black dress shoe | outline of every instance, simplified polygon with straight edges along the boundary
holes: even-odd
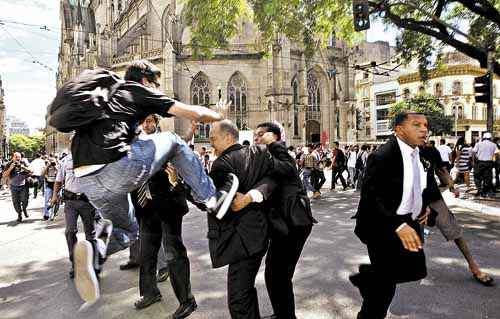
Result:
[[[158,295],[147,297],[143,297],[134,303],[135,308],[139,310],[139,309],[143,309],[146,308],[155,303],[161,301],[162,297],[161,294],[158,294]]]
[[[119,266],[120,270],[128,270],[137,268],[141,265],[139,263],[135,262],[129,260],[128,262]]]
[[[193,298],[182,304],[177,309],[172,316],[172,319],[182,319],[187,317],[191,314],[197,309],[197,305],[195,299]]]
[[[158,283],[166,281],[169,277],[169,273],[168,268],[163,268],[158,271],[157,280]]]
[[[29,216],[27,212],[28,211],[24,211],[24,214],[25,218],[29,218]]]
[[[74,279],[75,273],[74,274],[74,269],[71,269],[69,273],[69,275],[70,279]]]

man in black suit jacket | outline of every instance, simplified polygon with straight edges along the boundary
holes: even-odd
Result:
[[[225,188],[227,178],[232,174],[236,175],[239,181],[238,193],[251,193],[253,203],[238,212],[230,211],[220,219],[213,215],[208,214],[208,228],[209,248],[213,267],[216,268],[228,265],[228,302],[231,318],[236,319],[260,319],[257,295],[255,287],[255,278],[268,245],[268,224],[262,208],[263,195],[252,187],[266,175],[288,177],[295,167],[290,162],[278,160],[271,155],[264,146],[257,146],[245,147],[237,143],[239,133],[237,127],[227,120],[214,123],[210,131],[210,141],[218,157],[213,163],[210,175],[218,190],[231,191]]]
[[[388,142],[370,155],[367,162],[364,182],[361,192],[361,196],[356,217],[355,233],[367,247],[371,265],[360,265],[360,272],[350,277],[351,282],[359,288],[363,302],[358,318],[380,319],[385,317],[395,293],[396,284],[419,280],[426,276],[425,254],[423,250],[421,228],[419,222],[426,223],[431,211],[427,205],[441,196],[432,171],[419,155],[418,145],[424,144],[428,130],[426,116],[420,113],[402,112],[395,117],[395,136],[390,138]]]
[[[295,166],[295,160],[288,153],[285,145],[281,140],[281,129],[274,123],[266,122],[258,125],[255,134],[255,144],[260,145],[267,145],[269,152],[278,159],[290,162],[294,169],[292,174],[285,180],[279,183],[272,178],[266,177],[254,188],[261,192],[266,199],[265,210],[270,226],[270,244],[266,258],[265,279],[267,291],[275,314],[262,319],[295,319],[295,305],[292,279],[304,245],[311,232],[312,226],[316,222],[312,215],[309,199]],[[252,201],[250,194],[244,194],[237,193],[233,201],[232,207],[233,211],[241,210]]]

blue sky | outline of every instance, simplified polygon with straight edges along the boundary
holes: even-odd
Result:
[[[45,117],[46,107],[50,102],[55,92],[55,82],[57,66],[57,58],[60,34],[58,29],[50,31],[42,30],[36,27],[4,22],[4,25],[0,25],[0,74],[5,92],[5,102],[8,115],[13,115],[26,121],[31,129],[45,126]],[[10,20],[28,24],[41,25],[59,27],[59,0],[0,0],[0,20]],[[45,68],[38,64],[32,63],[35,59],[48,66],[53,70]],[[12,37],[18,40],[35,58],[29,55]]]
[[[47,106],[55,95],[56,80],[56,73],[58,62],[57,58],[60,34],[59,27],[59,0],[0,0],[0,20],[8,20],[28,24],[49,26],[50,31],[42,30],[36,26],[28,26],[5,21],[4,25],[0,25],[0,74],[5,92],[5,102],[8,115],[13,115],[26,121],[31,129],[45,127],[45,115]],[[389,41],[394,44],[394,32],[384,30],[384,26],[376,22],[372,22],[372,27],[368,32],[368,41],[382,40]],[[51,70],[33,62],[34,58],[23,49],[12,37],[16,39],[34,56],[36,60],[48,66]]]

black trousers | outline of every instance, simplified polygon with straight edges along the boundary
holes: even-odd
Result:
[[[275,316],[279,319],[295,319],[295,307],[293,285],[292,280],[294,275],[295,269],[306,241],[311,232],[312,226],[304,226],[300,227],[290,227],[288,236],[273,233],[265,262],[265,283]]]
[[[345,167],[334,167],[332,170],[332,180],[331,189],[335,189],[335,185],[337,181],[337,179],[340,179],[342,184],[343,188],[346,188],[347,186],[346,182],[342,174],[342,173],[345,169]]]
[[[166,250],[167,262],[171,285],[180,304],[184,303],[193,298],[190,281],[190,264],[185,247],[182,240],[182,214],[172,212],[165,214],[160,218],[160,212],[152,211],[140,218],[140,269],[139,288],[141,296],[153,296],[160,293],[157,284],[157,258],[162,242]]]
[[[385,240],[372,244],[367,245],[371,265],[360,269],[359,277],[361,282],[360,291],[363,299],[363,303],[358,318],[365,319],[381,319],[385,318],[396,291],[396,287],[398,283],[414,281],[424,278],[426,274],[425,257],[422,250],[417,253],[405,251],[399,239],[396,235],[392,235]],[[409,224],[422,238],[420,227],[415,221]]]
[[[484,195],[493,190],[493,183],[492,185],[494,161],[478,161],[474,173],[478,177],[475,181],[477,189],[479,194]]]
[[[258,302],[257,291],[255,287],[255,281],[263,256],[265,252],[262,252],[241,261],[229,265],[227,277],[228,299],[228,303],[230,314],[232,319],[261,319],[260,315]]]
[[[12,186],[11,184],[10,188],[13,205],[17,213],[19,218],[22,218],[22,213],[27,213],[28,200],[29,196],[29,189],[27,185],[21,186]]]
[[[326,179],[323,171],[321,170],[314,169],[312,175],[315,178],[312,178],[312,185],[316,191],[320,191],[322,187],[326,181]]]
[[[82,200],[66,200],[64,207],[65,220],[66,226],[65,233],[69,254],[69,258],[72,264],[73,262],[73,253],[74,247],[77,242],[77,237],[76,235],[78,231],[77,224],[78,218],[80,215],[84,228],[85,236],[86,240],[90,241],[94,246],[97,238],[96,227],[96,209],[89,203]]]

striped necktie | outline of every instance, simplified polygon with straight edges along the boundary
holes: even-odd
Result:
[[[138,204],[143,208],[145,207],[149,199],[150,201],[152,198],[149,188],[148,181],[147,181],[141,185],[138,189],[137,192]]]

